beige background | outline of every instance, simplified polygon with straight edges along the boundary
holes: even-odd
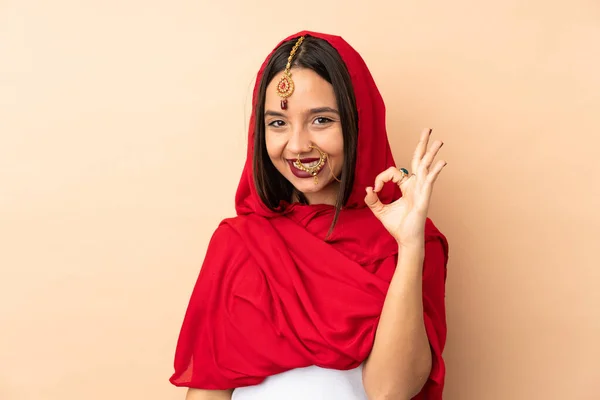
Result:
[[[341,34],[364,55],[388,105],[390,138],[399,164],[406,164],[421,127],[430,127],[446,144],[442,152],[449,163],[436,189],[431,215],[452,242],[448,286],[447,400],[600,399],[600,266],[595,253],[600,245],[600,167],[597,157],[600,129],[600,7],[598,0],[546,1],[360,1],[176,1],[156,0],[52,1],[2,0],[0,12],[0,400],[183,399],[184,391],[168,385],[175,342],[187,301],[211,233],[221,219],[233,214],[233,198],[243,162],[250,91],[260,63],[280,39],[303,28]]]

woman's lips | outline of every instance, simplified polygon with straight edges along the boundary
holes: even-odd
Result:
[[[315,176],[307,172],[299,169],[294,166],[294,163],[297,162],[297,159],[288,159],[286,160],[288,163],[291,171],[296,177],[301,178],[310,178]],[[305,165],[311,163],[311,162],[315,162],[320,160],[320,158],[304,158],[299,160],[301,161],[300,162]],[[323,169],[322,167],[320,170],[318,170],[316,175],[319,175]]]

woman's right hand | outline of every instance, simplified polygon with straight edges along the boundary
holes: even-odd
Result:
[[[435,141],[428,150],[431,129],[425,129],[422,134],[413,156],[412,165],[413,174],[409,175],[404,171],[391,167],[381,173],[376,177],[374,186],[366,188],[367,194],[365,198],[365,203],[388,231],[402,246],[421,247],[425,236],[425,226],[434,184],[438,176],[446,164],[443,160],[433,162],[443,144],[441,141]],[[401,189],[402,197],[389,204],[383,204],[376,193],[381,191],[386,183],[391,181],[395,182]]]
[[[189,388],[185,400],[231,400],[232,396],[233,390],[209,390],[197,389]]]

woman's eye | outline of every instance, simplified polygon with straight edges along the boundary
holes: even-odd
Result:
[[[332,122],[332,120],[326,117],[319,117],[315,119],[315,123],[318,124],[326,124]]]
[[[276,120],[269,123],[268,126],[274,127],[276,128],[284,126],[286,124],[282,121],[280,120]]]

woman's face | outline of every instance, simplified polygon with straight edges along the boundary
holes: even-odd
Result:
[[[265,106],[265,131],[267,152],[274,166],[297,190],[303,193],[311,204],[335,204],[339,185],[332,174],[339,178],[344,160],[342,128],[333,86],[311,69],[301,68],[292,68],[291,73],[295,88],[293,94],[288,98],[287,109],[281,110],[281,99],[276,91],[276,87],[284,73],[282,72],[275,76],[266,89]],[[310,147],[315,146],[328,155],[326,164],[316,173],[317,180],[308,172],[294,165],[299,156],[303,166],[309,169],[319,162],[321,155],[318,150]]]

